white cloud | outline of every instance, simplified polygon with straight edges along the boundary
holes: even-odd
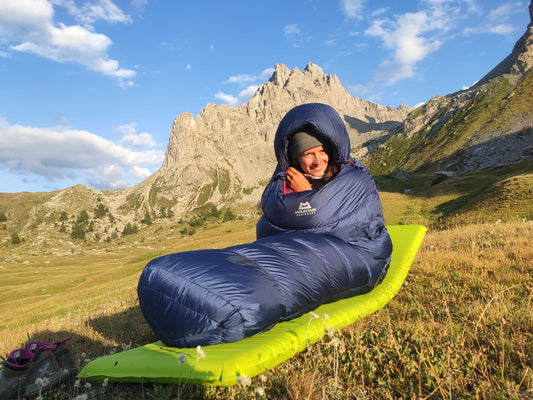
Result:
[[[517,27],[507,22],[511,17],[513,13],[522,12],[522,5],[519,1],[515,3],[506,3],[490,11],[485,19],[483,24],[466,28],[462,31],[465,35],[480,34],[486,34],[509,35],[516,31]]]
[[[375,72],[375,79],[390,84],[402,79],[414,77],[416,65],[441,46],[445,33],[454,26],[453,22],[459,10],[450,6],[446,7],[442,4],[433,4],[428,0],[429,8],[415,13],[407,13],[395,16],[394,20],[387,18],[374,20],[369,28],[365,31],[366,35],[377,37],[381,39],[386,48],[390,50],[391,56],[382,63]]]
[[[137,148],[148,147],[154,147],[158,144],[154,140],[152,135],[148,133],[143,133],[137,134],[137,123],[131,121],[131,123],[118,126],[115,130],[124,134],[124,135],[120,141],[120,143],[127,145],[133,146]]]
[[[286,25],[283,29],[283,33],[292,44],[293,47],[296,48],[301,46],[303,38],[303,36],[299,27],[297,24],[288,24],[290,25]]]
[[[76,18],[77,21],[84,24],[92,24],[99,19],[112,23],[130,23],[132,22],[131,18],[127,15],[117,6],[110,0],[98,0],[88,1],[79,8],[73,0],[50,0],[55,5],[66,8],[69,14]]]
[[[129,181],[124,171],[126,167],[138,172],[150,165],[160,165],[164,157],[164,152],[156,149],[141,151],[134,151],[87,131],[67,129],[49,128],[37,128],[18,125],[10,125],[4,120],[0,118],[0,167],[5,168],[12,172],[44,177],[51,181],[80,176],[80,180],[90,182],[99,189],[114,188],[117,181]],[[136,136],[146,143],[150,143],[149,137],[142,134]]]
[[[463,32],[465,35],[480,34],[486,34],[484,33],[503,35],[508,35],[516,31],[516,27],[510,24],[498,24],[496,25],[489,24],[485,25],[465,28]]]
[[[134,165],[130,171],[131,175],[137,178],[144,179],[148,178],[151,174],[151,171],[147,168],[142,168]]]
[[[215,96],[216,98],[222,100],[223,102],[235,107],[236,106],[239,104],[239,99],[236,97],[230,94],[228,94],[221,92],[219,92],[215,94]]]
[[[227,83],[237,83],[242,84],[248,82],[252,82],[256,80],[257,78],[256,76],[249,74],[242,74],[238,75],[232,76],[227,80]]]
[[[128,143],[136,147],[154,147],[157,145],[153,138],[151,134],[147,133],[143,133],[137,134],[130,133],[125,135],[121,138],[121,143],[128,144]]]
[[[259,77],[253,74],[244,74],[234,75],[224,82],[225,84],[230,83],[236,84],[241,87],[252,82],[257,82],[247,86],[235,95],[222,92],[215,93],[216,98],[232,106],[236,106],[248,101],[255,93],[259,87],[259,83],[261,84],[273,74],[275,70],[274,68],[267,68],[260,73]]]
[[[132,7],[138,9],[140,9],[143,8],[146,4],[147,6],[148,0],[132,0],[131,3]]]
[[[121,125],[116,127],[115,130],[122,133],[126,135],[131,134],[136,134],[137,124],[136,122],[130,122],[132,123]]]
[[[275,68],[268,68],[264,70],[263,70],[260,75],[260,79],[263,80],[268,79],[271,77],[275,70]]]
[[[361,12],[364,2],[364,0],[341,0],[341,8],[346,17],[353,19],[362,19]]]
[[[241,100],[245,98],[247,99],[253,96],[259,87],[256,85],[250,85],[245,89],[240,92],[238,96]]]
[[[2,0],[0,4],[0,37],[9,43],[11,50],[30,53],[59,62],[70,62],[80,64],[86,69],[117,78],[125,86],[132,86],[131,78],[136,75],[136,71],[120,68],[118,61],[111,59],[108,54],[108,50],[112,42],[106,35],[96,32],[91,24],[98,20],[115,23],[119,22],[124,23],[132,21],[111,0],[100,0],[85,3],[82,8],[78,8],[73,0]],[[56,22],[53,4],[64,8],[84,25],[67,25],[61,22]]]

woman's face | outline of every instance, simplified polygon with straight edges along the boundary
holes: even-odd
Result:
[[[299,154],[297,158],[300,166],[304,174],[311,174],[309,175],[320,177],[324,175],[328,166],[329,157],[326,151],[323,146],[318,146],[307,150],[304,152]]]

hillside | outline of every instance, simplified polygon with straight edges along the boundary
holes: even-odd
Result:
[[[437,96],[410,113],[405,120],[400,133],[366,143],[378,148],[366,162],[375,174],[387,174],[401,168],[411,172],[428,172],[445,171],[449,174],[458,174],[477,171],[490,167],[524,161],[533,157],[533,109],[530,102],[533,94],[533,1],[529,7],[531,21],[523,35],[516,43],[510,55],[471,88],[445,96]]]

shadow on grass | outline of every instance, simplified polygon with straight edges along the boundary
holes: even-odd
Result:
[[[122,312],[106,316],[95,318],[87,322],[93,329],[111,342],[117,343],[117,345],[127,345],[133,348],[157,341],[157,338],[145,320],[143,316],[139,305],[135,305]]]

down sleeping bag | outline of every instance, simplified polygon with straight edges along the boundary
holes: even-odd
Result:
[[[295,107],[282,119],[276,133],[274,145],[278,165],[262,197],[263,215],[257,225],[257,240],[252,243],[220,249],[208,249],[171,254],[151,260],[142,272],[138,286],[139,303],[144,317],[160,340],[168,346],[181,347],[203,346],[237,341],[269,329],[279,322],[293,319],[326,303],[368,292],[381,282],[386,274],[393,246],[384,224],[381,204],[374,181],[365,167],[349,156],[350,140],[342,119],[334,109],[324,104],[312,103]],[[340,170],[334,178],[319,189],[295,193],[287,193],[285,172],[289,166],[288,143],[291,134],[310,129],[319,134],[331,150],[330,158]]]

